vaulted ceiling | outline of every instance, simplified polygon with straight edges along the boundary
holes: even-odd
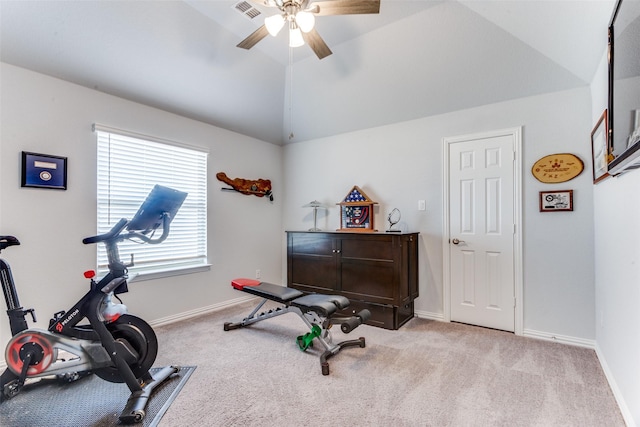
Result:
[[[0,61],[15,65],[277,144],[313,139],[523,97],[589,85],[606,50],[607,27],[615,0],[504,0],[435,1],[429,0],[381,0],[379,15],[324,16],[316,18],[316,28],[334,53],[319,61],[307,45],[289,50],[284,30],[278,37],[266,37],[249,51],[235,47],[275,10],[250,2],[262,14],[251,20],[234,7],[239,0],[125,1],[28,1],[0,0]]]

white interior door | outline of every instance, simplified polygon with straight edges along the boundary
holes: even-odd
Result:
[[[448,174],[445,178],[448,189],[448,216],[445,220],[448,233],[445,237],[445,257],[449,265],[445,267],[445,281],[449,286],[450,320],[509,331],[515,331],[516,284],[516,261],[515,256],[517,215],[516,202],[519,197],[516,161],[516,135],[508,132],[498,132],[494,134],[479,135],[445,140],[448,160]]]

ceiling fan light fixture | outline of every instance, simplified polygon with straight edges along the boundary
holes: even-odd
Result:
[[[299,47],[303,45],[304,45],[304,39],[303,39],[301,30],[296,25],[292,23],[292,24],[289,31],[289,46],[293,48],[295,47]]]
[[[296,14],[295,19],[296,23],[300,29],[302,31],[306,33],[310,32],[313,28],[315,23],[315,16],[311,13],[304,11],[300,11]]]
[[[274,15],[269,17],[265,18],[265,25],[269,34],[275,37],[283,27],[285,22],[285,19],[283,15]]]
[[[250,49],[270,34],[276,36],[288,22],[290,55],[293,53],[291,48],[308,44],[318,58],[322,59],[332,54],[331,50],[326,43],[315,29],[315,16],[369,14],[380,14],[380,0],[242,0],[241,3],[248,5],[247,1],[262,4],[266,7],[278,8],[279,14],[265,18],[264,24],[257,29],[238,44],[237,48]]]

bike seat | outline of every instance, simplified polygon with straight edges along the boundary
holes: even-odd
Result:
[[[0,250],[2,250],[10,246],[19,245],[20,245],[20,243],[16,237],[7,235],[5,236],[0,236]]]

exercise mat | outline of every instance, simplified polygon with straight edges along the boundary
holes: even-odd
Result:
[[[68,427],[102,427],[120,425],[119,417],[130,395],[128,387],[123,383],[113,383],[105,381],[94,375],[90,375],[70,383],[53,380],[45,380],[32,384],[27,384],[16,397],[0,402],[0,425],[7,427],[63,426]],[[133,426],[155,427],[196,368],[196,366],[180,367],[178,372],[156,387],[147,404],[145,417],[142,422]],[[152,368],[150,371],[152,375],[163,368]]]

